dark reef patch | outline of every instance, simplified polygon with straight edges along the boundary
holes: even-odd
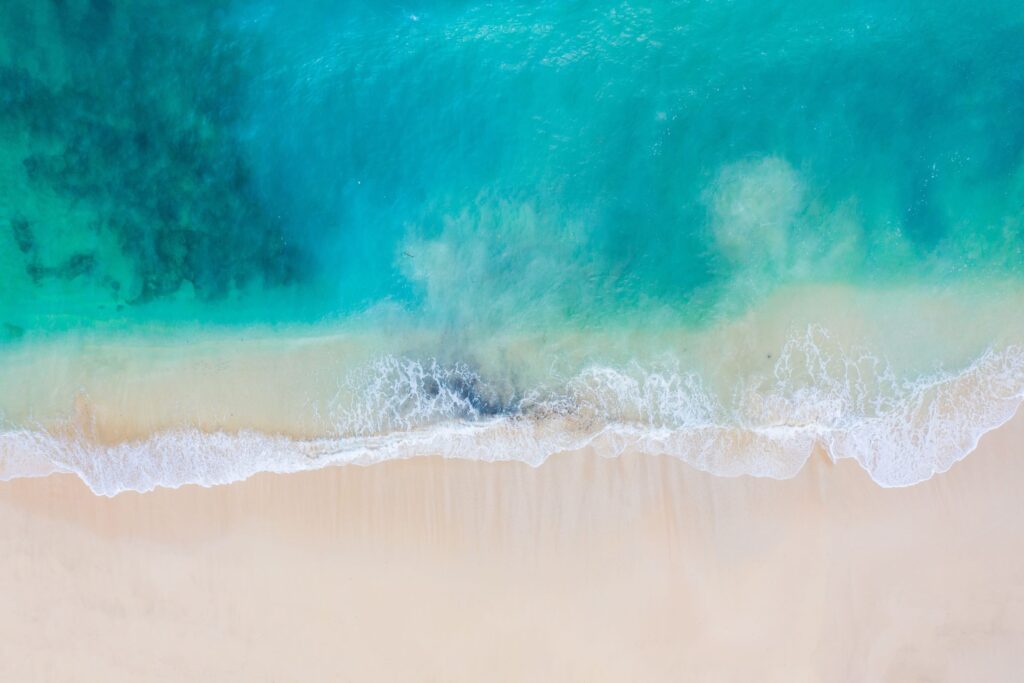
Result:
[[[30,223],[23,216],[15,216],[10,221],[10,227],[16,244],[19,250],[23,254],[28,254],[34,251],[35,247],[35,241]]]
[[[243,122],[243,62],[251,60],[252,45],[242,43],[218,22],[218,3],[202,3],[193,7],[92,0],[86,2],[54,1],[49,7],[49,20],[13,63],[0,64],[0,125],[28,138],[30,151],[22,160],[27,179],[40,193],[92,214],[88,229],[96,234],[91,242],[110,245],[105,249],[61,255],[41,264],[36,247],[40,241],[59,239],[17,212],[10,222],[16,245],[25,258],[25,269],[35,279],[93,277],[118,301],[135,305],[173,294],[189,283],[200,300],[216,300],[243,288],[288,286],[309,270],[308,258],[289,236],[283,223],[258,194],[238,136]],[[0,10],[0,16],[29,11],[26,2],[15,1]],[[67,66],[61,78],[37,65],[60,61]]]
[[[0,327],[0,339],[7,340],[14,340],[19,339],[24,336],[25,332],[24,328],[10,323],[3,323]]]

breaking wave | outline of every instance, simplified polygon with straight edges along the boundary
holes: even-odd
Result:
[[[241,480],[260,472],[294,472],[341,464],[367,464],[426,455],[487,461],[520,461],[536,467],[554,454],[588,448],[600,456],[613,457],[627,451],[673,456],[717,476],[793,477],[819,446],[833,459],[854,458],[881,487],[911,486],[949,468],[975,448],[980,437],[1010,419],[1024,398],[1024,347],[991,348],[964,367],[901,379],[885,361],[869,353],[844,351],[822,328],[813,327],[790,339],[769,374],[738,378],[725,395],[710,388],[698,373],[681,370],[677,363],[616,367],[594,364],[568,377],[553,376],[523,391],[503,382],[490,382],[469,365],[387,356],[345,378],[335,398],[321,416],[325,437],[301,440],[249,431],[230,433],[182,429],[154,434],[145,440],[101,446],[86,437],[59,436],[40,429],[18,428],[0,432],[0,479],[68,472],[78,475],[97,495],[194,484],[209,486]]]

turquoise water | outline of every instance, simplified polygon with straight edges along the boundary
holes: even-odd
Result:
[[[8,337],[31,332],[159,320],[215,323],[338,320],[386,304],[418,321],[438,325],[602,325],[652,310],[689,324],[741,310],[782,282],[834,281],[879,285],[914,279],[940,284],[988,273],[1019,275],[1024,267],[1024,7],[1019,3],[851,3],[787,2],[517,3],[204,2],[188,8],[165,2],[9,0],[0,11],[0,282],[0,319]]]
[[[986,431],[1009,419],[1024,393],[1020,291],[1024,278],[1024,3],[757,1],[602,3],[248,1],[7,0],[0,8],[0,421],[0,474],[71,470],[102,491],[238,478],[259,471],[434,453],[540,462],[550,454],[606,439],[608,453],[631,447],[677,455],[713,472],[789,476],[818,444],[837,457],[854,457],[886,486],[913,483],[951,466]],[[127,433],[165,439],[121,450],[59,446],[57,419],[78,421],[73,441],[94,443],[100,426],[151,402],[153,413]],[[320,366],[283,345],[273,361],[255,366],[237,358],[268,342],[330,334],[363,339],[319,347]],[[204,335],[217,340],[201,366],[183,359]],[[203,461],[157,477],[153,465],[186,455]],[[330,442],[288,446],[285,434],[312,432]],[[187,389],[166,385],[166,376],[188,377]],[[478,431],[501,417],[500,434]],[[219,388],[201,384],[223,370]]]

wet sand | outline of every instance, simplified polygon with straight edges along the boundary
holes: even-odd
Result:
[[[519,463],[482,463],[428,458],[285,475],[261,475],[233,485],[97,497],[70,474],[0,483],[0,579],[7,588],[0,616],[0,678],[7,680],[124,680],[301,681],[308,680],[803,681],[1012,680],[1024,665],[1024,534],[1020,523],[1024,485],[1024,419],[1020,416],[984,438],[978,450],[946,473],[907,489],[881,489],[852,460],[834,464],[819,454],[792,480],[715,477],[668,458],[638,455],[606,460],[585,452],[556,456],[536,470]]]

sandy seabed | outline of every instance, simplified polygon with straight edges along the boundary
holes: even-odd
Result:
[[[556,456],[536,470],[519,463],[485,463],[427,458],[285,475],[262,475],[232,485],[96,497],[72,475],[0,482],[0,579],[5,587],[0,615],[0,679],[14,681],[252,681],[371,680],[394,681],[908,681],[1017,680],[1024,663],[1024,415],[983,438],[978,450],[946,473],[907,489],[882,489],[850,460],[834,464],[820,454],[793,480],[715,477],[668,458],[640,454],[606,460],[584,452]]]

